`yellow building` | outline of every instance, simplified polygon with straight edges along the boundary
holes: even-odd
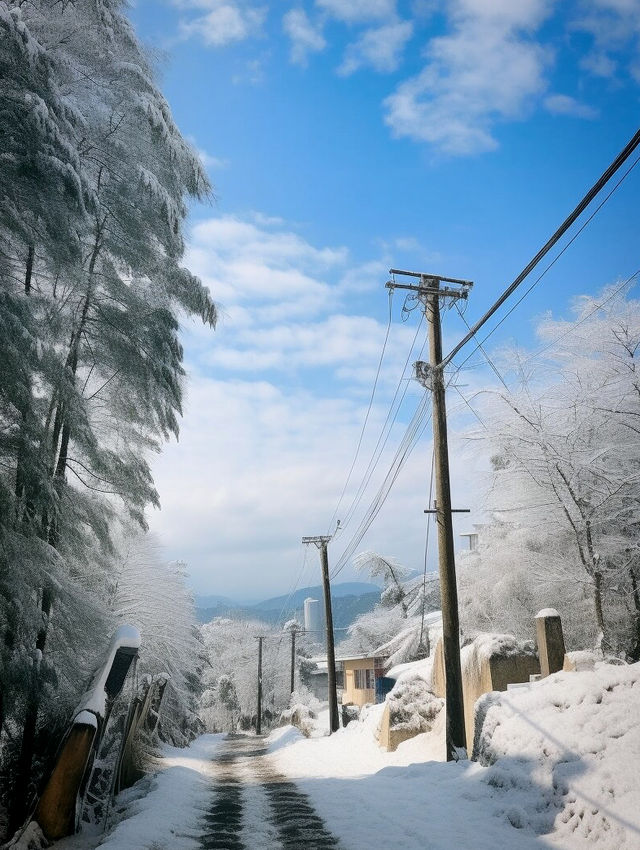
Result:
[[[354,656],[335,659],[342,666],[344,677],[342,700],[342,704],[353,704],[361,707],[365,705],[383,701],[388,690],[385,686],[388,681],[390,686],[394,683],[385,679],[384,672],[385,657],[375,656]]]

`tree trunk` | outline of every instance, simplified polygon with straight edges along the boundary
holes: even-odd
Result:
[[[22,824],[28,812],[29,792],[40,702],[41,680],[38,667],[34,672],[25,714],[20,755],[16,774],[15,797],[11,812],[11,825],[14,831]],[[67,455],[71,430],[68,418],[68,406],[61,397],[56,408],[51,445],[51,460],[50,471],[61,491],[65,476]],[[80,342],[86,323],[92,296],[94,270],[101,246],[102,231],[106,219],[97,226],[95,239],[88,270],[89,281],[78,326],[72,333],[65,365],[72,383],[76,377]],[[53,599],[52,589],[45,587],[42,592],[41,610],[43,621],[36,640],[36,661],[38,665],[46,644]],[[49,511],[46,506],[42,515],[41,534],[53,547],[57,547],[59,535],[57,511]],[[33,257],[30,249],[29,259],[31,264],[28,268],[28,281],[30,286]],[[25,277],[25,291],[29,291]]]
[[[605,631],[605,627],[602,604],[602,575],[600,571],[594,569],[593,578],[593,593],[596,621],[599,632],[601,636],[599,640],[600,644],[604,646]]]
[[[20,754],[16,770],[14,798],[10,816],[10,832],[15,832],[22,824],[28,814],[28,808],[30,800],[30,785],[32,765],[35,749],[35,741],[40,703],[41,684],[39,670],[41,659],[46,643],[53,600],[53,594],[50,588],[44,588],[42,595],[41,607],[42,617],[42,624],[37,636],[36,645],[37,656],[34,662],[35,668],[28,697],[25,713]]]
[[[640,594],[638,586],[638,582],[633,568],[630,567],[629,571],[632,590],[632,595],[634,606],[632,640],[630,649],[628,654],[630,662],[634,663],[640,660]]]
[[[25,282],[24,286],[25,294],[29,295],[31,290],[31,284],[33,267],[34,257],[34,248],[31,244],[28,248],[28,252],[26,266],[25,278]]]
[[[28,409],[22,408],[20,412],[22,417],[20,436],[16,460],[15,494],[16,500],[16,508],[15,515],[18,523],[29,516],[27,508],[30,503],[34,508],[27,492],[26,481],[24,473],[24,458],[26,450]],[[26,295],[30,295],[34,255],[34,247],[29,245],[26,264],[24,290]],[[24,512],[26,509],[26,517]]]

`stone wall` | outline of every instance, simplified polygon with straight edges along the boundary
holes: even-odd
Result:
[[[419,731],[408,729],[395,729],[391,728],[390,709],[388,703],[384,709],[378,733],[378,739],[380,746],[384,747],[390,752],[395,751],[400,744],[418,734]]]
[[[506,691],[509,684],[528,682],[530,675],[540,673],[540,664],[534,647],[517,642],[513,636],[488,634],[478,636],[473,642],[462,649],[461,657],[467,750],[471,754],[474,739],[475,705],[477,699],[485,693],[492,691]],[[432,677],[432,689],[435,694],[444,698],[446,694],[442,643],[441,638],[436,645]]]

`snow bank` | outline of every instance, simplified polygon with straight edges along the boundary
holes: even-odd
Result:
[[[640,796],[637,779],[640,754],[640,665],[616,666],[601,664],[592,672],[560,672],[535,684],[529,689],[487,694],[478,702],[478,711],[484,722],[476,743],[476,754],[481,763],[489,766],[485,781],[500,792],[500,808],[503,816],[517,828],[542,834],[553,831],[554,844],[561,847],[581,847],[595,843],[602,850],[638,850],[640,846]]]
[[[270,753],[282,748],[290,745],[304,738],[300,731],[294,726],[286,726],[272,731],[267,739],[267,751]]]
[[[401,847],[405,850],[455,850],[541,850],[545,848],[580,850],[595,846],[600,850],[640,850],[640,799],[637,776],[640,759],[640,664],[620,667],[600,664],[593,673],[560,672],[525,689],[487,694],[479,701],[485,720],[481,736],[482,763],[464,761],[456,764],[433,760],[444,755],[444,711],[437,716],[433,729],[401,744],[395,752],[387,753],[378,748],[375,733],[383,705],[364,710],[361,720],[330,736],[318,739],[290,739],[287,746],[272,751],[277,768],[296,781],[311,798],[329,827],[350,850],[369,850],[373,846]],[[410,677],[412,670],[404,668],[399,674]]]
[[[478,662],[487,662],[496,657],[511,657],[526,652],[535,653],[535,647],[532,641],[523,642],[519,641],[512,634],[482,632],[475,636],[473,642],[462,648],[461,653],[462,663],[473,654]]]

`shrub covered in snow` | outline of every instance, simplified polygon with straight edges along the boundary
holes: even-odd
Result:
[[[400,729],[408,731],[415,731],[416,734],[429,731],[444,704],[444,700],[434,695],[429,689],[429,685],[420,675],[406,675],[392,690],[387,697],[390,714],[390,727],[395,730]]]
[[[281,725],[292,725],[298,728],[306,738],[311,734],[313,725],[312,721],[316,718],[321,705],[315,696],[306,688],[306,687],[302,686],[291,694],[290,706],[282,712],[280,717]]]

